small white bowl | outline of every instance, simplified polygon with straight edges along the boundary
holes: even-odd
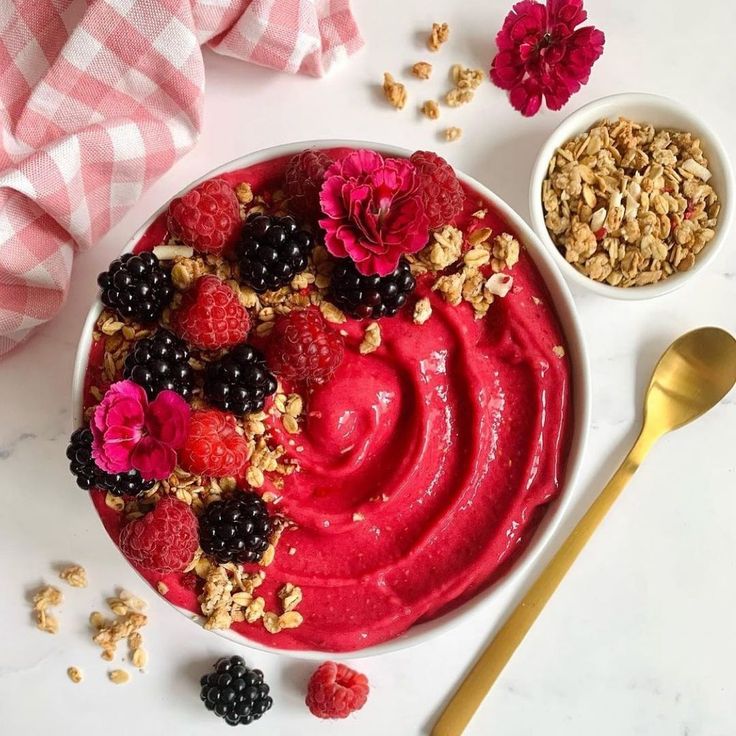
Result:
[[[530,542],[504,576],[455,609],[429,621],[417,624],[401,635],[386,642],[355,651],[337,653],[308,650],[286,650],[257,643],[229,630],[214,630],[231,642],[257,649],[301,659],[351,659],[382,654],[420,644],[466,621],[481,608],[485,609],[484,632],[500,625],[505,615],[497,603],[500,598],[519,598],[526,590],[530,582],[542,569],[542,552],[560,542],[560,526],[571,516],[576,499],[574,492],[585,449],[589,429],[591,401],[590,370],[583,334],[572,296],[554,263],[531,229],[511,207],[483,185],[457,170],[458,177],[493,205],[515,231],[545,282],[567,340],[572,371],[573,409],[573,432],[560,494],[551,505]],[[365,141],[347,140],[311,140],[272,147],[244,155],[218,167],[186,186],[182,193],[205,180],[229,171],[254,165],[277,157],[294,154],[307,148],[325,149],[342,147],[369,148],[387,155],[408,157],[412,152],[402,148]],[[103,307],[98,297],[91,307],[82,330],[75,361],[72,391],[72,413],[75,428],[83,424],[83,390],[94,325]],[[147,219],[126,244],[122,252],[130,252],[150,225],[168,206],[168,201]],[[190,611],[173,606],[189,619],[193,618]]]
[[[637,300],[648,299],[672,292],[703,271],[715,258],[725,241],[733,217],[734,175],[726,152],[720,140],[701,118],[680,103],[662,96],[643,93],[626,93],[603,97],[588,104],[573,113],[560,124],[540,150],[532,170],[529,195],[531,223],[537,235],[555,260],[562,273],[569,281],[600,295],[623,300]],[[671,128],[693,133],[700,139],[712,174],[710,183],[718,195],[721,206],[715,236],[698,255],[692,268],[684,272],[677,272],[659,283],[629,288],[616,287],[587,278],[568,263],[553,241],[545,225],[542,201],[542,187],[550,161],[556,149],[603,119],[617,119],[620,115],[636,122],[649,123],[656,128]]]

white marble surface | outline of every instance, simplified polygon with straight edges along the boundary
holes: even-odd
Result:
[[[510,2],[427,0],[422,3],[375,0],[356,7],[368,47],[326,81],[292,78],[208,54],[205,129],[197,149],[165,175],[95,249],[77,258],[70,297],[61,315],[0,365],[0,461],[3,507],[0,517],[0,557],[4,570],[0,610],[0,732],[9,736],[49,733],[155,734],[163,728],[183,735],[225,731],[198,703],[197,677],[215,657],[233,650],[223,640],[196,627],[150,594],[152,622],[145,636],[151,659],[147,674],[120,688],[106,681],[106,666],[87,637],[86,615],[119,585],[144,593],[142,584],[110,543],[85,498],[67,473],[63,450],[70,430],[69,393],[74,349],[85,312],[95,292],[94,277],[148,214],[190,179],[243,152],[290,140],[326,137],[355,137],[440,150],[450,161],[490,186],[526,217],[527,176],[538,146],[565,113],[544,113],[529,121],[517,116],[497,89],[485,84],[472,105],[443,116],[465,130],[461,143],[441,144],[437,125],[416,116],[412,104],[444,89],[443,69],[457,61],[486,67],[493,48],[492,38]],[[736,639],[734,635],[736,518],[736,397],[732,396],[701,421],[664,440],[638,474],[500,679],[467,732],[472,735],[631,736],[725,736],[736,732]],[[720,132],[731,155],[736,154],[736,100],[732,91],[736,7],[728,0],[693,3],[677,0],[617,3],[589,0],[590,15],[607,34],[607,48],[588,85],[566,109],[611,92],[642,90],[678,97],[698,110]],[[652,303],[618,303],[575,293],[589,347],[594,379],[593,423],[580,494],[588,499],[600,487],[634,433],[639,396],[655,359],[675,335],[702,324],[718,324],[736,333],[736,254],[730,243],[709,273],[679,292]],[[265,670],[278,704],[249,734],[386,734],[402,736],[422,734],[489,634],[481,611],[470,626],[415,649],[357,663],[373,682],[367,706],[346,724],[317,722],[303,707],[303,686],[312,665],[245,650],[248,660]],[[385,68],[397,73],[424,55],[416,35],[433,20],[448,20],[453,39],[435,61],[437,74],[431,82],[408,82],[412,103],[402,114],[382,105],[375,85]],[[48,636],[31,627],[26,593],[42,580],[53,581],[55,564],[69,559],[86,565],[92,582],[85,591],[67,589],[59,636]],[[85,684],[73,686],[64,674],[71,663],[85,669]]]

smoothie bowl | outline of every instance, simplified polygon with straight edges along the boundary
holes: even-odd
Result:
[[[68,454],[79,485],[87,489],[109,535],[140,574],[170,603],[236,642],[306,657],[329,653],[375,654],[410,645],[457,623],[501,587],[518,591],[568,508],[588,426],[589,391],[586,355],[571,297],[548,255],[522,220],[494,194],[432,154],[352,141],[321,141],[277,147],[242,157],[208,174],[155,214],[132,238],[124,255],[100,276],[101,298],[90,310],[78,351],[74,386],[75,430]]]

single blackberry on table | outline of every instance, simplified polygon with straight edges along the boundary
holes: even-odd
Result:
[[[372,275],[368,276],[360,274],[351,260],[343,259],[336,264],[331,279],[330,290],[334,303],[344,311],[357,318],[373,319],[385,316],[393,316],[406,303],[408,295],[412,292],[416,284],[408,262],[402,257],[396,270],[387,276]]]
[[[95,488],[107,491],[117,496],[130,495],[137,495],[148,490],[153,487],[155,481],[144,481],[138,472],[134,470],[127,473],[111,474],[102,470],[97,466],[92,457],[92,433],[89,428],[83,427],[74,431],[70,438],[66,453],[67,457],[70,461],[70,470],[76,477],[78,486],[86,491]]]
[[[237,563],[255,563],[259,561],[269,545],[269,538],[273,528],[273,523],[261,498],[253,492],[239,492],[226,499],[214,502],[208,505],[199,520],[200,528],[200,544],[204,552],[220,563],[232,562]]]
[[[122,317],[144,322],[155,322],[170,302],[174,292],[169,272],[161,267],[158,258],[151,252],[146,251],[139,254],[127,253],[112,262],[107,271],[100,273],[97,281],[102,291],[101,299],[104,304],[114,310]]]
[[[186,399],[191,397],[193,385],[194,373],[189,363],[190,351],[185,342],[166,329],[159,329],[154,335],[137,341],[126,358],[124,364],[124,377],[132,380],[144,388],[149,399],[153,399],[161,390],[173,390]]]
[[[266,397],[276,392],[277,381],[268,368],[264,357],[260,351],[250,345],[244,343],[237,346],[218,361],[208,364],[205,375],[204,390],[205,398],[212,404],[223,410],[238,414],[259,412],[263,409]]]
[[[260,293],[269,290],[275,290],[289,283],[293,277],[307,267],[308,257],[313,245],[313,239],[310,233],[297,227],[296,222],[292,216],[279,217],[256,214],[248,218],[243,228],[240,240],[236,247],[236,253],[239,263],[241,280]]]
[[[262,670],[247,668],[243,657],[234,656],[220,659],[216,664],[213,672],[202,676],[200,681],[201,689],[201,698],[207,708],[226,721],[230,725],[246,725],[261,718],[273,706],[273,698],[269,695],[270,689],[264,681]]]

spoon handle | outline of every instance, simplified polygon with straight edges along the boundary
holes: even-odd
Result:
[[[578,523],[484,650],[444,710],[431,732],[431,736],[460,736],[488,692],[550,598],[588,541],[640,464],[657,438],[645,425],[636,442],[613,476]]]

